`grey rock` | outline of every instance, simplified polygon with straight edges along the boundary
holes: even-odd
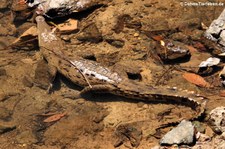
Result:
[[[225,132],[225,107],[221,106],[222,107],[218,107],[212,110],[209,115],[209,122],[211,126],[216,133],[221,133]]]
[[[214,41],[217,41],[220,40],[215,37],[219,37],[221,33],[221,30],[222,32],[225,28],[225,8],[223,11],[217,19],[213,21],[207,30],[206,29],[205,36],[208,38]]]
[[[66,16],[64,15],[70,14],[74,12],[77,12],[88,9],[89,8],[98,5],[108,4],[109,0],[35,0],[31,3],[30,1],[28,4],[29,7],[33,7],[36,6],[38,7],[37,12],[39,14],[43,14],[50,17],[54,18],[55,17]],[[48,14],[48,12],[51,12],[51,13]],[[53,12],[56,12],[52,14],[52,12]]]
[[[225,46],[225,30],[223,30],[220,34],[219,44],[222,44],[220,45]],[[224,25],[225,25],[225,24],[224,23]]]
[[[163,145],[184,144],[192,144],[194,140],[194,127],[190,121],[183,120],[177,127],[173,129],[169,132],[160,140],[160,144]]]

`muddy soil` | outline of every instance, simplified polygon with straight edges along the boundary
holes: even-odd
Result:
[[[150,148],[158,144],[160,138],[170,129],[155,130],[161,124],[185,118],[189,118],[195,113],[190,108],[179,105],[155,103],[147,103],[106,94],[91,94],[84,98],[75,98],[81,88],[72,83],[59,73],[56,77],[51,75],[51,69],[43,59],[34,39],[29,46],[23,46],[16,50],[9,47],[14,40],[28,28],[37,25],[28,20],[18,19],[14,23],[10,9],[11,1],[5,1],[0,8],[0,93],[0,148],[5,149],[32,149],[80,149],[93,149],[116,148]],[[206,110],[206,115],[214,108],[225,104],[225,98],[218,95],[223,89],[217,73],[206,75],[205,79],[216,87],[210,88],[200,88],[186,81],[182,76],[183,70],[194,69],[204,60],[211,56],[210,52],[198,50],[191,53],[191,58],[185,61],[173,61],[169,64],[164,64],[155,56],[156,42],[150,37],[152,32],[161,32],[167,38],[179,41],[191,46],[200,41],[203,31],[201,23],[209,26],[212,20],[216,19],[225,7],[216,7],[204,6],[200,7],[182,6],[179,0],[114,0],[105,6],[95,7],[89,10],[68,16],[79,20],[79,32],[57,33],[66,43],[66,49],[70,52],[88,59],[94,60],[119,72],[127,75],[130,79],[147,83],[145,84],[176,87],[193,91],[209,98]],[[134,130],[129,134],[134,137],[130,139],[114,133],[120,125],[124,126],[122,131]],[[43,121],[52,114],[66,113],[60,120],[52,122]],[[208,135],[213,136],[211,128],[206,123],[207,117],[199,120]],[[63,22],[62,18],[56,19],[52,22]],[[49,84],[53,79],[52,87],[49,92]],[[198,0],[205,3],[205,0]]]

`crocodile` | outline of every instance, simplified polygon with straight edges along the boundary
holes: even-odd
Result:
[[[113,71],[109,68],[107,68],[94,61],[88,60],[78,56],[69,54],[65,52],[63,43],[59,37],[57,37],[50,27],[45,21],[45,18],[42,16],[37,16],[36,19],[38,31],[38,36],[40,51],[44,58],[47,60],[48,64],[53,65],[59,73],[63,75],[76,85],[83,87],[83,90],[81,91],[81,95],[91,91],[107,93],[125,97],[129,99],[134,99],[143,101],[147,102],[166,103],[178,104],[183,105],[189,107],[194,110],[196,114],[190,120],[196,119],[204,113],[205,109],[206,101],[204,97],[195,94],[189,91],[176,89],[177,88],[158,87],[149,85],[132,80]]]

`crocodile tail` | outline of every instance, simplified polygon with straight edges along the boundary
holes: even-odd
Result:
[[[194,93],[193,91],[182,90],[177,88],[155,87],[143,85],[135,82],[131,83],[129,80],[130,83],[120,83],[117,87],[121,89],[115,93],[115,94],[129,98],[136,99],[148,102],[158,103],[175,104],[183,105],[189,107],[194,110],[197,113],[188,120],[193,120],[198,118],[203,115],[205,111],[205,107],[207,102],[207,98],[204,97]],[[179,121],[175,122],[165,124],[165,126],[174,125],[179,123]]]
[[[161,90],[161,92],[166,92],[163,94],[154,94],[155,96],[155,98],[163,98],[160,100],[163,100],[165,102],[172,103],[176,103],[178,104],[187,106],[194,110],[197,113],[188,120],[192,121],[202,117],[205,112],[205,108],[208,100],[207,98],[195,93],[191,91],[185,90],[181,90],[173,88],[169,88],[163,89],[159,88],[155,90]],[[177,125],[180,121],[179,119],[179,121],[170,122],[170,123],[163,124],[158,128],[160,128]]]

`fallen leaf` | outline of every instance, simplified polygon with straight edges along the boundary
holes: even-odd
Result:
[[[49,117],[44,120],[43,122],[47,123],[52,122],[58,121],[59,120],[67,114],[65,113],[58,113],[60,114],[56,114]]]
[[[68,19],[67,21],[61,24],[57,24],[59,25],[57,26],[60,31],[73,31],[78,29],[78,21],[74,19]]]
[[[198,50],[192,46],[186,46],[191,53],[199,52],[198,51]]]
[[[191,83],[201,87],[211,87],[211,85],[207,82],[206,82],[204,78],[196,74],[192,73],[184,73],[183,76],[183,78],[190,82]]]
[[[157,36],[151,36],[154,40],[159,41],[163,40],[163,37],[159,35],[155,35]]]

